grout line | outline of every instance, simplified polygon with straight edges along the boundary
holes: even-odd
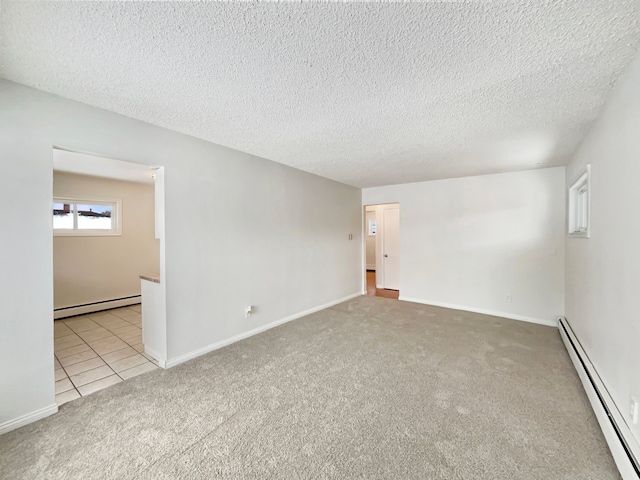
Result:
[[[81,386],[81,387],[88,386],[92,384],[113,376],[113,374],[109,375],[108,375],[92,382],[90,382]],[[87,395],[83,395],[78,391],[78,392],[82,398],[83,397]],[[118,374],[114,372],[115,375],[119,377],[120,376]],[[95,391],[89,394],[88,395],[95,393]],[[120,377],[123,381],[122,377]],[[108,388],[107,386],[106,388]],[[100,390],[102,390],[101,388]]]
[[[76,374],[72,376],[77,376],[104,366],[105,366],[109,367],[115,374],[115,372],[112,367],[105,362],[103,365],[100,365]],[[71,381],[71,376],[69,376],[69,378],[72,384],[75,386],[75,384],[72,379]],[[103,362],[105,360],[100,357]]]
[[[88,385],[92,383],[96,382],[113,375],[114,374],[118,374],[107,364],[96,367],[97,368],[99,368],[106,365],[112,372],[113,373],[105,376],[106,377],[101,377],[101,378],[79,386],[76,386],[70,376],[69,378],[73,386],[77,389],[82,386]],[[88,372],[94,370],[96,370],[94,369],[96,368],[88,370],[85,372],[81,372],[84,373]],[[76,374],[79,375],[81,374]]]

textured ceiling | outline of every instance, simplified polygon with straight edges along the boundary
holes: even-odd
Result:
[[[638,0],[522,1],[491,2],[355,3],[26,2],[1,1],[1,77],[361,187],[517,170],[565,164],[636,50],[639,41]]]

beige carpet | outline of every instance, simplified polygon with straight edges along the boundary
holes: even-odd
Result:
[[[615,479],[620,478],[556,328],[374,297],[360,297],[251,338],[166,371],[154,371],[64,405],[58,414],[0,437],[0,478],[7,479],[278,479],[354,478],[373,479]]]

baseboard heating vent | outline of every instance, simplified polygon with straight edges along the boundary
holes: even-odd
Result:
[[[74,316],[106,310],[126,306],[133,305],[141,303],[141,295],[134,295],[132,296],[124,297],[115,299],[105,300],[89,303],[59,308],[54,310],[54,319],[66,318]]]
[[[633,436],[622,415],[614,403],[603,382],[593,366],[566,319],[559,317],[559,331],[574,365],[581,379],[586,392],[617,466],[624,480],[640,480],[640,446]]]

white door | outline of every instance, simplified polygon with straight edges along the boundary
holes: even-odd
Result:
[[[384,266],[383,269],[383,288],[388,289],[399,290],[399,254],[400,250],[399,245],[399,206],[383,209],[383,247],[382,249]]]

